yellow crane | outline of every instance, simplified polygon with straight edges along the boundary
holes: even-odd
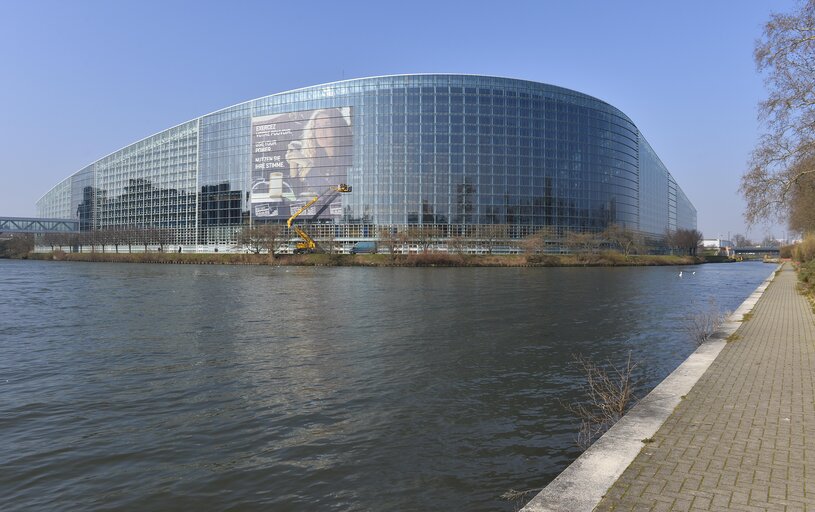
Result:
[[[313,217],[315,218],[327,208],[336,196],[341,193],[348,193],[352,191],[352,187],[346,184],[338,184],[340,185],[330,187],[310,200],[287,220],[287,226],[295,231],[303,241],[296,243],[295,249],[295,253],[314,252],[319,250],[317,243],[306,232],[296,225],[293,225],[294,220],[305,211],[319,200],[327,195],[329,195],[321,209],[317,211]]]

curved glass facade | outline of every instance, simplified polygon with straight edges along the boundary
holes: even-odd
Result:
[[[658,238],[668,229],[696,228],[696,211],[632,121],[615,107],[592,97],[560,87],[514,79],[468,75],[427,74],[363,78],[304,88],[248,101],[173,127],[104,157],[59,183],[36,203],[40,217],[79,218],[84,229],[161,228],[170,233],[170,243],[206,248],[234,245],[236,230],[251,223],[281,222],[329,184],[348,183],[354,191],[317,203],[302,216],[320,236],[348,242],[373,238],[380,228],[431,225],[450,237],[466,233],[471,226],[505,225],[507,238],[521,238],[545,226],[561,230],[599,231],[614,223]]]

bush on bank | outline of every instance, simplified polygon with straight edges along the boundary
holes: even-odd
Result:
[[[810,234],[805,236],[803,240],[792,248],[792,256],[797,265],[798,275],[802,293],[806,294],[815,304],[815,234]]]
[[[796,261],[802,263],[815,260],[815,234],[810,234],[805,236],[802,241],[794,246],[792,250],[792,258]]]
[[[801,264],[798,269],[798,276],[804,290],[809,296],[815,295],[815,259]]]
[[[27,259],[34,248],[34,240],[32,235],[28,234],[14,234],[4,240],[0,240],[0,258]]]

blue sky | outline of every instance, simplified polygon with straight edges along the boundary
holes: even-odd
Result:
[[[761,128],[755,114],[766,89],[752,59],[753,47],[771,11],[792,11],[796,1],[636,1],[372,2],[333,2],[79,1],[3,0],[0,4],[0,175],[0,215],[34,216],[36,200],[60,180],[93,161],[132,142],[192,118],[240,102],[289,89],[355,77],[418,72],[455,72],[513,77],[559,85],[599,97],[625,112],[638,126],[698,209],[698,228],[708,237],[746,232],[737,186]],[[783,238],[784,226],[755,226],[749,233],[760,240],[767,232]]]

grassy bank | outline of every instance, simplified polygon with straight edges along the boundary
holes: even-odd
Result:
[[[687,265],[702,263],[702,259],[689,256],[637,255],[627,257],[617,252],[577,255],[475,255],[436,253],[425,253],[405,255],[367,254],[355,255],[329,254],[280,255],[273,258],[265,254],[188,254],[152,252],[144,253],[66,253],[58,251],[52,253],[30,253],[28,259],[87,262],[167,263],[172,264],[208,264],[298,266],[354,266],[409,267],[443,266],[456,267],[522,267],[599,266],[642,266]]]

